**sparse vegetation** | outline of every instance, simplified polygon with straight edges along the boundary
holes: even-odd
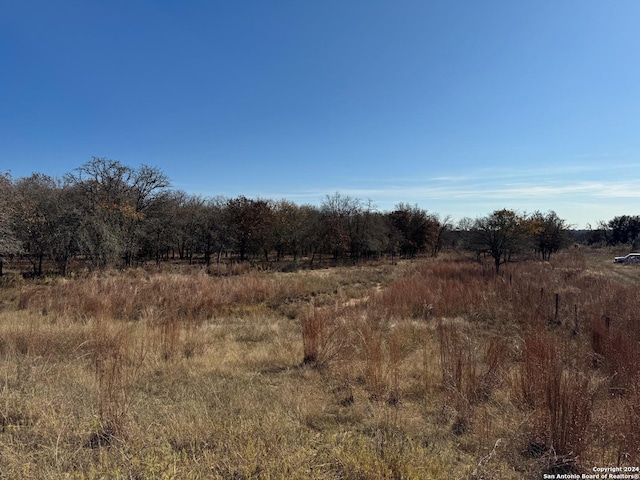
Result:
[[[640,268],[615,266],[597,251],[577,250],[556,254],[550,263],[527,261],[507,264],[497,276],[493,267],[451,254],[392,265],[380,263],[347,268],[286,273],[250,271],[233,276],[218,276],[188,271],[157,272],[141,270],[96,273],[80,278],[6,282],[2,288],[0,318],[0,477],[5,478],[488,478],[540,478],[542,472],[584,472],[594,465],[636,465],[640,460],[639,338],[635,326],[640,296],[632,282],[640,279]]]

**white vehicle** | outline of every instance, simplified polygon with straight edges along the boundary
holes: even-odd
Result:
[[[640,263],[640,253],[629,253],[629,254],[623,257],[615,257],[614,259],[614,263]]]

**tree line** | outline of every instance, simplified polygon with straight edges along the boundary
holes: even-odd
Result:
[[[640,215],[620,215],[608,221],[599,221],[597,228],[589,231],[586,240],[589,245],[603,246],[628,245],[635,250],[640,249]]]
[[[336,262],[348,261],[357,262],[364,258],[385,254],[411,256],[426,251],[436,253],[441,247],[442,235],[448,224],[416,206],[401,203],[393,213],[379,213],[372,204],[338,193],[327,196],[320,207],[296,204],[287,200],[252,199],[242,196],[231,198],[218,197],[208,198],[171,189],[169,179],[160,169],[143,165],[136,169],[107,158],[95,158],[60,179],[37,173],[14,181],[8,174],[0,175],[0,256],[5,257],[18,255],[30,262],[33,275],[42,275],[44,261],[53,261],[61,275],[66,275],[72,259],[81,259],[92,269],[110,266],[129,266],[148,261],[160,262],[177,258],[191,263],[197,261],[209,264],[230,258],[242,262],[250,259],[281,260],[288,258],[295,264],[304,258],[311,264],[322,256],[329,256]]]
[[[299,205],[287,200],[252,199],[242,196],[232,198],[199,196],[172,189],[168,178],[159,168],[143,165],[134,169],[115,160],[95,158],[59,179],[38,173],[14,180],[9,174],[0,174],[0,275],[3,259],[18,256],[28,261],[33,275],[42,275],[44,262],[52,262],[60,274],[67,275],[72,260],[80,260],[93,269],[109,266],[130,266],[149,261],[158,263],[174,259],[211,265],[232,259],[242,262],[249,260],[286,261],[295,266],[303,260],[311,267],[322,258],[354,263],[381,255],[411,257],[425,253],[435,256],[445,247],[463,248],[493,259],[496,271],[515,254],[533,252],[544,260],[570,243],[569,227],[555,212],[526,214],[504,209],[476,219],[463,219],[455,225],[450,219],[406,203],[399,203],[391,212],[381,212],[371,203],[339,193],[327,195],[320,206]]]

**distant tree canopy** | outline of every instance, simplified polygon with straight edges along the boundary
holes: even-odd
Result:
[[[66,275],[72,260],[94,269],[109,266],[130,266],[149,261],[158,263],[172,259],[209,264],[231,258],[238,261],[255,260],[267,261],[289,259],[295,266],[304,258],[312,266],[317,259],[356,263],[363,259],[384,255],[410,257],[420,254],[437,255],[445,245],[462,245],[480,255],[488,255],[493,258],[496,270],[513,255],[525,251],[535,251],[545,260],[567,244],[567,225],[553,212],[523,216],[509,210],[501,210],[475,220],[467,219],[454,229],[449,217],[442,218],[415,205],[400,203],[390,212],[381,212],[371,203],[336,192],[325,197],[320,206],[298,205],[287,200],[252,199],[242,196],[231,198],[218,197],[206,198],[171,189],[169,179],[160,169],[143,165],[137,168],[128,167],[115,160],[96,157],[59,180],[39,173],[15,180],[7,174],[0,174],[0,275],[2,271],[2,259],[18,255],[28,261],[35,276],[43,274],[43,261],[55,266],[60,274]],[[626,238],[639,232],[629,226]]]
[[[525,220],[526,224],[527,232],[531,237],[533,244],[534,250],[540,254],[543,260],[549,260],[552,254],[556,253],[563,248],[565,248],[571,244],[572,239],[569,233],[569,227],[565,220],[559,218],[555,211],[550,211],[545,214],[539,212],[535,212]]]
[[[496,272],[499,272],[500,266],[508,261],[514,253],[521,251],[524,247],[525,231],[526,233],[524,219],[515,212],[511,210],[503,209],[504,210],[495,211],[490,215],[475,220],[471,229],[470,240],[469,247],[478,254],[488,254],[493,258]]]
[[[552,254],[567,246],[571,242],[566,222],[558,217],[556,213],[551,211],[546,214],[536,212],[530,216],[520,215],[513,210],[503,209],[494,211],[488,216],[476,219],[469,228],[468,242],[467,247],[479,255],[487,254],[493,259],[496,272],[499,272],[501,265],[509,261],[514,254],[526,251],[533,251],[539,254],[543,260],[549,260]]]
[[[640,249],[640,215],[624,215],[617,216],[607,222],[600,222],[598,228],[590,233],[588,241],[593,244],[604,244],[612,246],[617,245],[628,245],[634,249]]]
[[[82,253],[89,258],[94,266],[104,266],[119,258],[124,260],[125,265],[130,266],[138,253],[144,232],[143,224],[150,218],[149,213],[163,197],[164,190],[169,186],[169,180],[160,170],[144,165],[137,169],[125,166],[116,161],[102,158],[95,158],[65,177],[66,186],[74,190],[82,210],[83,224],[79,231],[78,243]]]

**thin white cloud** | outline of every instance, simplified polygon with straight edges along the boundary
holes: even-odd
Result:
[[[348,183],[275,191],[244,192],[247,196],[276,199],[285,198],[300,204],[321,204],[325,197],[336,192],[364,200],[371,200],[382,212],[391,210],[400,202],[416,204],[431,211],[460,218],[480,216],[499,208],[511,208],[523,212],[554,210],[571,224],[581,227],[622,214],[637,214],[640,206],[640,179],[630,179],[623,172],[638,170],[638,165],[561,165],[551,168],[519,170],[507,168],[481,168],[461,174],[445,174],[424,178],[355,179]]]
[[[583,196],[607,198],[640,198],[640,182],[633,183],[629,182],[582,182],[546,185],[531,183],[508,184],[486,188],[482,185],[475,185],[468,189],[459,191],[465,195],[469,194],[487,198],[502,198],[506,199],[527,198],[546,198],[572,196]],[[452,189],[449,193],[455,195],[456,191]]]
[[[317,189],[279,194],[279,196],[301,198],[318,198],[335,191],[358,198],[374,198],[405,197],[411,200],[420,200],[439,199],[443,200],[488,199],[518,199],[572,197],[623,198],[640,198],[640,179],[639,181],[609,182],[590,182],[584,181],[551,185],[543,185],[532,183],[504,184],[499,185],[476,182],[466,182],[460,181],[455,184],[446,185],[426,184],[419,187],[414,186],[408,187],[396,185],[369,188],[348,186],[342,187],[333,186],[326,189]]]
[[[356,183],[363,184],[391,185],[398,184],[406,186],[415,184],[430,185],[435,182],[453,184],[461,182],[469,182],[498,181],[512,179],[540,179],[537,181],[554,181],[571,175],[578,178],[586,176],[591,177],[598,175],[611,175],[621,171],[635,171],[640,169],[640,164],[634,163],[604,163],[592,164],[580,162],[578,163],[534,166],[530,168],[499,166],[469,168],[462,173],[450,174],[439,174],[432,176],[393,177],[382,180],[378,178],[358,178]]]

